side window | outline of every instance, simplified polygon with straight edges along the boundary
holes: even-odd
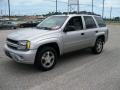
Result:
[[[69,20],[66,27],[73,27],[75,32],[76,29],[77,30],[82,30],[83,29],[83,25],[81,16],[76,16],[78,17],[74,17]]]
[[[101,27],[106,27],[106,25],[102,18],[100,17],[95,16],[95,18],[100,28]]]
[[[86,25],[86,29],[90,29],[95,28],[97,27],[94,20],[92,16],[84,16],[85,23]]]

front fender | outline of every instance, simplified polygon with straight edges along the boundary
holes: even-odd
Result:
[[[34,42],[33,42],[31,46],[32,46],[31,49],[35,49],[36,50],[41,46],[45,44],[52,43],[57,43],[60,51],[60,54],[64,53],[63,52],[63,45],[62,40],[61,40],[57,38],[45,38],[47,39],[37,40]]]

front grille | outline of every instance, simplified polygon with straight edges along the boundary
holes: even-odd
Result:
[[[17,44],[18,42],[18,41],[10,39],[7,38],[7,41],[12,43]]]
[[[17,47],[11,46],[7,44],[8,47],[12,49],[17,50]]]
[[[7,46],[12,49],[17,50],[18,45],[18,41],[10,39],[7,38]]]

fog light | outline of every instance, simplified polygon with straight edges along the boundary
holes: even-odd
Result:
[[[24,60],[23,56],[17,55],[15,55],[15,58],[19,61],[23,61]]]

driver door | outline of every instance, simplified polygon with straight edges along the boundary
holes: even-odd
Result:
[[[63,33],[63,39],[64,53],[76,50],[84,47],[84,42],[85,44],[84,39],[84,31],[86,30],[83,30],[83,24],[81,16],[75,16],[77,17],[72,17],[68,22]]]

